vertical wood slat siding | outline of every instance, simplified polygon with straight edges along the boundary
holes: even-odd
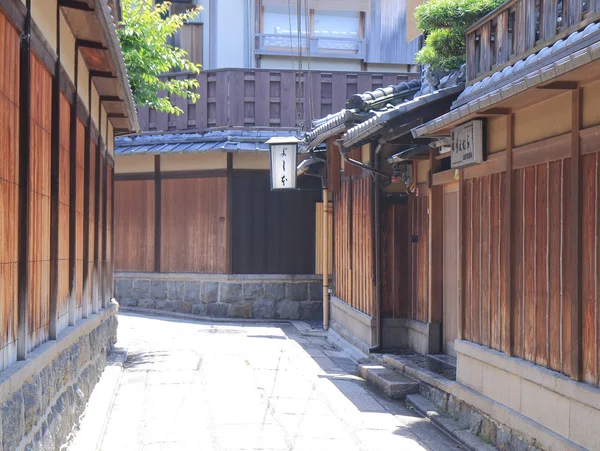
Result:
[[[30,184],[29,226],[28,277],[28,352],[47,340],[49,335],[50,272],[50,153],[51,131],[51,109],[52,79],[50,74],[36,55],[31,53],[31,131]]]
[[[58,294],[57,307],[58,317],[57,332],[61,331],[68,325],[70,292],[69,281],[69,237],[70,231],[69,226],[70,194],[69,190],[70,182],[70,105],[64,94],[61,94],[60,105],[60,126],[61,124],[59,143],[60,148],[59,167],[60,178],[59,191],[59,229],[58,238],[59,242],[58,249]]]
[[[411,250],[409,254],[411,256],[412,282],[411,305],[409,317],[412,319],[423,322],[427,322],[429,313],[429,220],[428,208],[429,202],[428,196],[421,195],[416,197],[411,197],[410,203],[412,230],[412,234],[417,240],[413,241]]]
[[[161,270],[165,272],[226,273],[225,237],[226,233],[227,177],[215,177],[213,178],[181,179],[162,180],[162,191],[161,245],[165,251],[161,253]]]
[[[17,320],[18,306],[17,283],[17,267],[18,255],[17,240],[19,193],[19,124],[19,33],[0,11],[0,67],[4,68],[0,72],[0,150],[0,220],[0,371],[17,360]]]
[[[372,198],[370,176],[359,179],[342,183],[341,190],[334,195],[334,279],[335,295],[351,306],[367,314],[372,316],[374,312],[373,244],[372,225],[372,210],[371,206]],[[349,202],[352,202],[352,215],[348,211]]]
[[[107,220],[106,218],[107,229],[106,240],[107,238],[106,253],[106,294],[107,302],[112,299],[113,287],[114,253],[114,206],[113,202],[114,194],[114,168],[109,166],[107,168],[107,204]]]
[[[139,181],[114,181],[114,190],[119,193],[115,198],[114,212],[115,220],[114,238],[115,242],[114,251],[114,270],[121,271],[150,272],[154,270],[154,212],[155,208],[153,180],[141,180]]]
[[[502,337],[502,313],[506,300],[502,275],[505,274],[505,261],[503,253],[504,233],[505,173],[497,173],[479,178],[469,179],[464,182],[463,243],[464,243],[463,290],[465,305],[464,312],[464,338],[482,345],[501,350],[506,337]],[[519,278],[513,278],[513,282],[519,282]]]
[[[76,204],[76,218],[75,259],[76,263],[75,280],[76,320],[83,318],[83,290],[84,282],[83,278],[84,222],[84,188],[85,182],[84,178],[85,170],[85,127],[82,121],[78,119],[76,127],[76,188],[76,199],[74,200]]]
[[[382,208],[382,315],[387,318],[407,318],[409,313],[411,286],[410,269],[411,263],[409,258],[410,252],[410,230],[409,225],[410,211],[408,205],[397,205],[390,204]]]
[[[84,243],[88,248],[88,260],[87,280],[85,285],[87,288],[84,294],[84,300],[88,305],[88,312],[93,312],[93,307],[95,300],[95,295],[94,291],[95,285],[94,281],[95,277],[94,250],[96,227],[96,221],[94,205],[95,205],[96,177],[96,172],[97,158],[96,160],[97,145],[91,141],[89,148],[89,178],[87,182],[89,185],[89,192],[88,237],[88,243]]]

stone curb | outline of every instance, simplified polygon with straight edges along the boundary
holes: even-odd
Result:
[[[113,407],[124,366],[128,354],[127,349],[115,347],[108,356],[106,367],[99,381],[96,385],[90,397],[84,414],[81,419],[79,430],[76,432],[72,441],[68,447],[68,451],[86,451],[99,450],[102,442],[112,407]]]

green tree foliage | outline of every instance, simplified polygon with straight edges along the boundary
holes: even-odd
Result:
[[[460,67],[465,61],[466,56],[465,43],[465,31],[471,25],[504,2],[504,0],[431,0],[417,7],[415,15],[418,27],[425,35],[424,47],[416,54],[416,61],[422,64],[428,64],[434,68],[445,69],[454,69]]]
[[[173,114],[181,114],[183,110],[171,104],[168,95],[159,96],[160,91],[196,101],[199,97],[195,89],[199,86],[197,78],[173,79],[160,78],[159,75],[177,70],[199,73],[201,66],[189,61],[185,50],[167,44],[167,40],[171,37],[189,20],[195,17],[200,12],[199,8],[180,14],[169,15],[170,2],[153,5],[153,0],[123,0],[123,19],[117,32],[123,50],[124,58],[134,99],[137,105],[142,105]]]

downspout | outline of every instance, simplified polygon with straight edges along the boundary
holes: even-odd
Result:
[[[323,202],[322,217],[322,264],[323,286],[323,330],[327,331],[329,328],[329,275],[328,242],[329,220],[328,213],[329,209],[328,194],[326,179],[327,178],[323,177],[323,186],[322,193],[323,197],[322,202]]]
[[[379,155],[384,143],[378,142],[377,146],[373,155],[373,163],[377,172],[374,171],[373,192],[373,228],[375,249],[374,253],[375,263],[375,287],[376,309],[376,326],[377,344],[369,349],[369,353],[380,351],[382,347],[382,338],[383,334],[382,325],[382,302],[381,283],[382,279],[381,274],[381,240],[380,207],[380,191],[381,187],[380,182],[380,162]]]

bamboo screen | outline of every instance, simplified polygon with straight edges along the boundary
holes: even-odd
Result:
[[[19,110],[19,35],[17,31],[0,11],[0,78],[0,158],[0,371],[16,360],[18,294],[17,287],[18,251],[17,242],[18,230],[19,158],[18,128]]]
[[[69,308],[70,289],[69,278],[69,216],[70,192],[70,105],[64,94],[61,94],[60,105],[60,132],[59,181],[59,227],[58,238],[59,242],[58,249],[58,295],[57,306],[58,322],[57,333],[68,326]]]
[[[28,240],[28,295],[27,299],[28,351],[34,348],[48,339],[49,331],[50,273],[50,171],[52,77],[37,56],[31,53],[31,127],[29,219]]]
[[[83,315],[83,256],[84,244],[83,240],[84,222],[84,197],[85,139],[85,128],[82,122],[78,119],[76,134],[77,137],[76,150],[76,231],[75,246],[76,250],[75,257],[76,261],[75,282],[75,294],[77,314],[75,319],[81,319]]]
[[[88,267],[86,284],[87,288],[84,297],[84,301],[89,303],[88,312],[91,312],[96,300],[95,292],[96,284],[95,285],[94,242],[96,229],[95,206],[95,195],[96,165],[97,163],[96,158],[97,146],[92,142],[89,147],[89,169],[89,179],[85,181],[89,184],[89,213],[88,230],[89,230],[87,247],[88,245]]]

